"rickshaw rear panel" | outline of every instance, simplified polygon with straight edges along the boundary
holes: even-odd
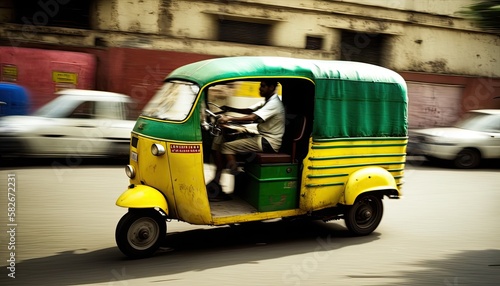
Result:
[[[402,183],[406,155],[405,148],[407,141],[407,137],[385,137],[383,138],[348,138],[315,140],[311,139],[311,146],[307,158],[303,161],[304,167],[309,172],[304,172],[302,177],[301,194],[301,208],[309,211],[317,209],[327,208],[337,205],[344,196],[346,185],[351,175],[356,171],[377,166],[384,169],[390,174],[399,192],[399,187]],[[381,176],[385,178],[386,174],[381,175],[377,172],[372,176]]]

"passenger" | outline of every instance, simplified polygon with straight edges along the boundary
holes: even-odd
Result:
[[[276,93],[277,81],[273,80],[262,80],[259,89],[260,96],[265,98],[265,101],[250,107],[241,109],[227,106],[221,106],[223,110],[247,115],[238,117],[223,115],[218,119],[219,124],[230,123],[234,121],[248,123],[258,122],[257,129],[259,134],[232,141],[225,142],[223,136],[215,137],[212,147],[216,168],[215,178],[207,185],[207,190],[213,188],[219,196],[210,200],[217,201],[230,199],[230,197],[223,193],[220,185],[220,178],[225,165],[234,175],[237,171],[237,167],[236,155],[252,152],[278,152],[281,146],[283,136],[285,129],[285,110],[282,102]]]

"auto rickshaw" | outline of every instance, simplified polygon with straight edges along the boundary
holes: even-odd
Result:
[[[277,57],[228,57],[201,61],[180,67],[167,76],[163,86],[145,107],[131,134],[130,162],[125,169],[130,181],[128,188],[117,200],[116,205],[129,209],[117,224],[115,236],[118,247],[128,257],[141,258],[153,255],[166,239],[166,221],[177,220],[196,225],[222,226],[274,219],[305,218],[327,221],[343,219],[349,231],[356,235],[369,235],[379,226],[383,212],[382,198],[398,199],[401,195],[408,137],[407,124],[408,115],[406,82],[396,72],[377,66],[358,62],[313,60]],[[279,93],[285,107],[287,120],[282,146],[278,153],[253,153],[241,159],[242,172],[233,177],[227,173],[229,183],[224,191],[231,196],[231,200],[212,202],[206,187],[211,178],[211,142],[214,136],[234,135],[234,130],[251,130],[251,126],[222,126],[217,123],[220,104],[248,106],[250,102],[257,100],[256,87],[261,80],[271,78],[280,82]]]

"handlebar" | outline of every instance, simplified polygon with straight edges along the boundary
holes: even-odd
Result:
[[[221,117],[222,116],[217,114],[215,113],[214,113],[208,109],[204,110],[210,115],[215,118],[217,119]]]

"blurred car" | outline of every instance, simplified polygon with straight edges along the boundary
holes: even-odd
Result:
[[[496,159],[500,158],[500,110],[488,109],[482,110],[473,110],[468,112],[452,127],[434,128],[415,130],[410,135],[410,148],[409,152],[418,155],[423,155],[429,159],[440,159],[452,161],[457,168],[473,168],[478,167],[482,159]]]
[[[83,157],[103,156],[107,157],[128,156],[129,150],[130,134],[135,123],[134,102],[128,95],[109,92],[86,90],[68,89],[56,93],[57,97],[29,116],[5,116],[0,119],[0,155],[4,157],[13,156],[58,157],[76,158]]]

